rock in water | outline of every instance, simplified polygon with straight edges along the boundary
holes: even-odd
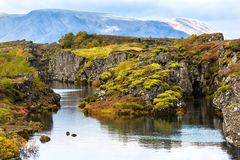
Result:
[[[41,144],[42,143],[46,143],[50,141],[52,139],[49,137],[44,135],[40,137]]]
[[[70,134],[69,130],[68,132],[67,130],[66,135],[69,136]]]
[[[70,136],[75,137],[77,136],[77,134],[73,134]]]

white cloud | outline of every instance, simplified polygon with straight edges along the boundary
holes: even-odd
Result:
[[[106,27],[100,30],[99,33],[104,34],[112,34],[121,30],[120,29],[118,26],[106,26]]]

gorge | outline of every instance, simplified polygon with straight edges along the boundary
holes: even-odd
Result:
[[[185,114],[189,115],[189,101],[204,97],[211,105],[206,105],[219,117],[223,118],[223,131],[227,142],[232,145],[239,147],[240,143],[239,118],[240,120],[239,107],[239,92],[240,88],[239,79],[240,67],[239,62],[240,44],[240,40],[224,40],[222,33],[210,34],[204,34],[199,36],[193,35],[184,39],[174,39],[144,38],[91,35],[81,32],[76,35],[67,35],[60,40],[59,43],[47,44],[36,44],[29,41],[20,41],[1,43],[0,45],[1,53],[0,62],[1,67],[0,72],[1,77],[0,86],[0,98],[2,111],[0,112],[1,132],[0,137],[6,141],[16,141],[15,136],[19,135],[25,138],[32,133],[41,129],[35,127],[40,125],[30,121],[26,118],[32,113],[56,112],[59,108],[59,95],[55,94],[44,82],[60,81],[85,86],[91,85],[94,89],[95,93],[88,96],[84,96],[79,102],[79,106],[84,114],[91,117],[102,120],[106,119],[110,121],[123,118],[127,118],[130,123],[138,118],[144,118],[151,117],[160,118],[169,117],[181,119]],[[13,71],[12,61],[19,62],[19,70]],[[11,125],[16,126],[20,126],[20,131],[12,133]],[[14,154],[5,155],[14,157],[20,153],[13,147]],[[19,124],[13,121],[16,117],[20,118],[23,124]],[[1,117],[10,117],[6,120],[2,120]],[[18,110],[18,113],[11,113],[11,110],[15,111]]]

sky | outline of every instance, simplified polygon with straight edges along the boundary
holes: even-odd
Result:
[[[203,22],[209,26],[215,31],[224,33],[225,37],[229,39],[236,38],[240,38],[240,10],[239,8],[240,4],[240,0],[37,0],[0,0],[0,12],[8,13],[21,14],[30,12],[31,10],[42,9],[66,9],[82,11],[98,12],[111,13],[116,15],[125,16],[144,19],[151,19],[156,20],[164,18],[170,18],[185,17],[190,18],[197,19]]]

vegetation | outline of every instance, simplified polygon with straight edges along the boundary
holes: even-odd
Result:
[[[69,48],[73,49],[82,48],[89,48],[106,46],[111,45],[129,43],[138,43],[142,40],[141,39],[133,37],[123,37],[104,35],[88,34],[85,32],[80,32],[75,35],[73,33],[69,33],[62,37],[59,41],[59,42],[64,49]]]
[[[215,97],[217,97],[222,93],[228,91],[231,87],[231,85],[229,84],[227,84],[223,82],[223,84],[222,82],[220,86],[214,94]]]
[[[176,69],[180,68],[180,64],[176,62],[172,61],[170,61],[169,63],[168,61],[167,67],[170,69]]]
[[[154,100],[154,108],[155,110],[165,108],[174,107],[174,106],[177,101],[178,103],[181,97],[182,99],[182,93],[178,91],[168,90],[166,90],[166,91],[158,95]]]
[[[11,122],[12,121],[14,117],[13,118],[13,113],[10,109],[9,107],[4,107],[0,108],[0,124],[5,124],[3,123]]]
[[[103,80],[107,80],[111,78],[112,77],[112,73],[108,71],[105,72],[104,72],[100,75],[100,79]]]
[[[0,50],[0,76],[7,76],[24,75],[30,75],[35,73],[35,69],[32,67],[30,67],[26,60],[30,57],[29,56],[28,54],[23,52],[23,50],[15,50],[17,51],[12,51],[8,53],[2,52]]]
[[[3,159],[7,159],[16,158],[18,157],[20,153],[20,149],[18,145],[17,146],[17,142],[18,144],[17,139],[8,139],[4,137],[0,136],[0,158]]]
[[[86,59],[91,61],[96,59],[100,59],[108,57],[109,54],[114,51],[123,51],[132,50],[141,51],[143,48],[144,47],[139,44],[134,43],[128,44],[129,43],[125,44],[121,44],[121,45],[116,44],[112,45],[102,46],[97,47],[89,48],[73,49],[72,52],[78,56],[85,57]]]

